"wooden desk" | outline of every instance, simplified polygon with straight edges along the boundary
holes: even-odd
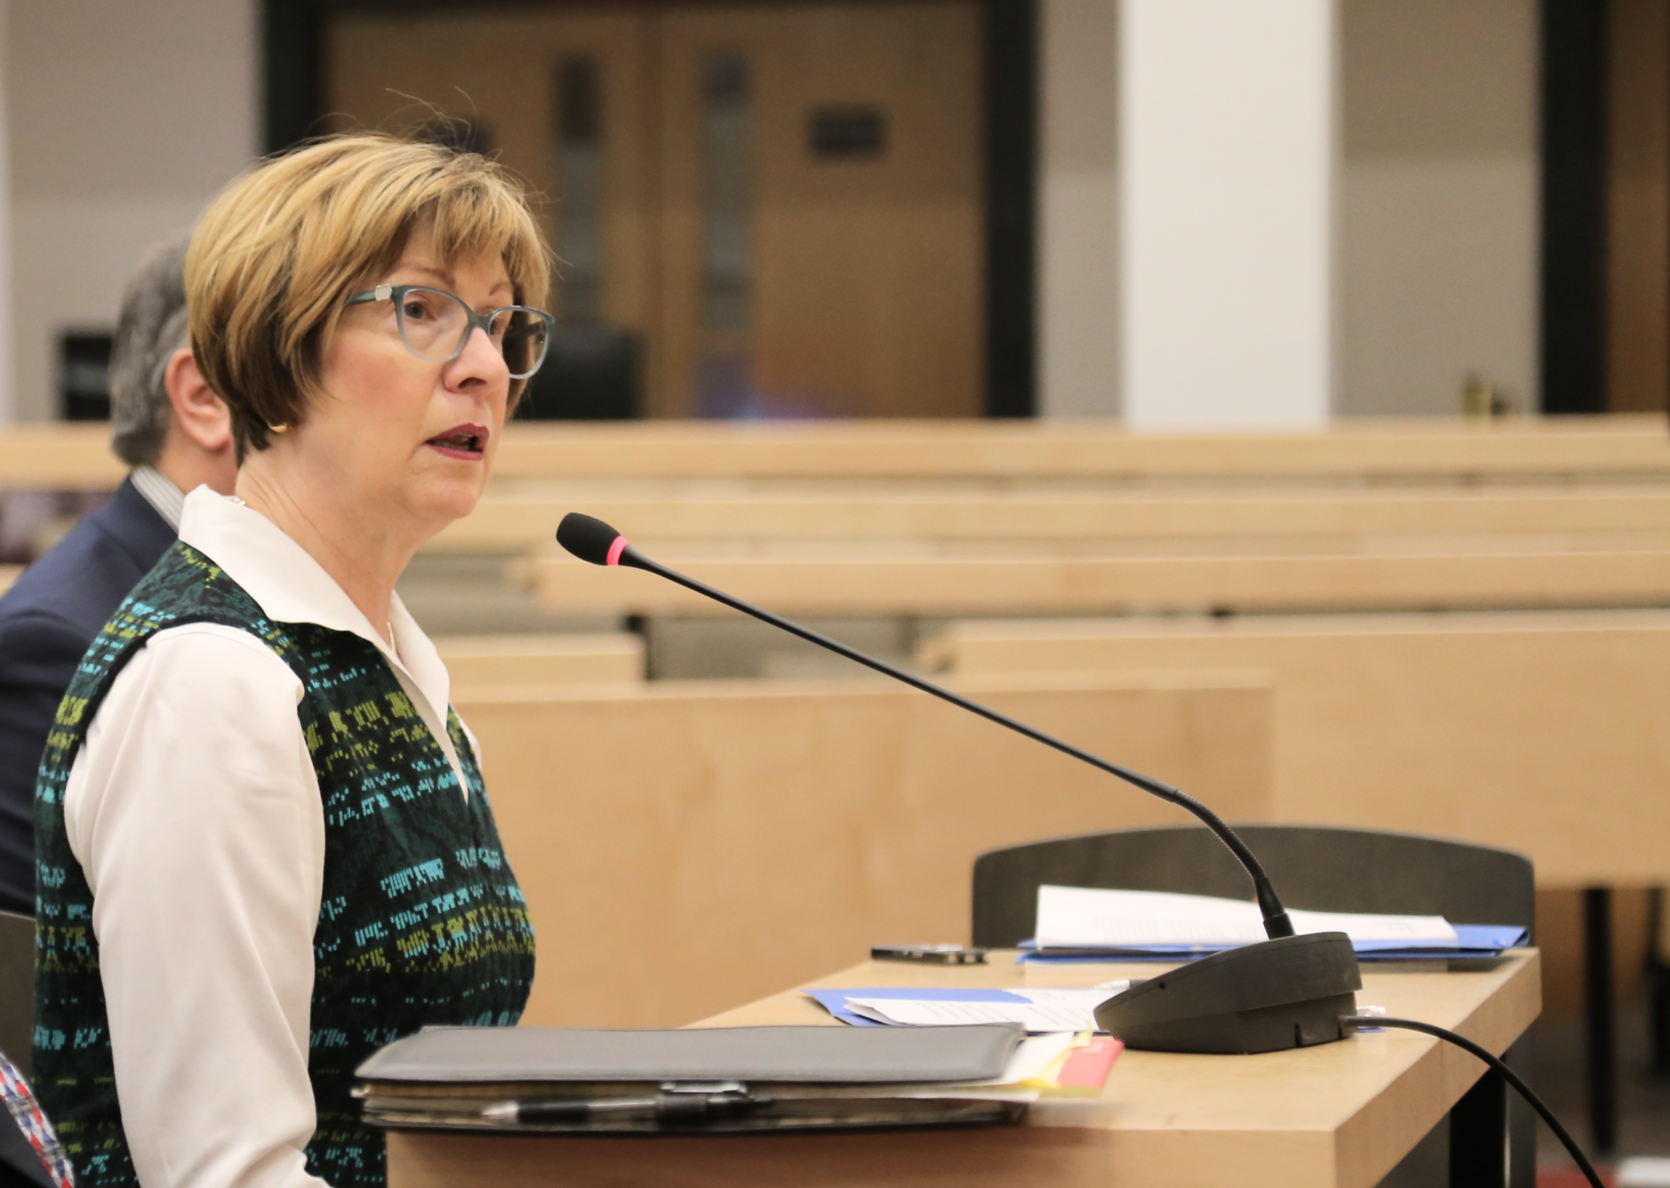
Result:
[[[1208,481],[1453,483],[1458,481],[1631,480],[1661,482],[1670,477],[1670,441],[1661,415],[1587,418],[1519,418],[1495,423],[1436,418],[1338,422],[1318,432],[1131,433],[1115,422],[861,420],[763,423],[654,421],[623,424],[509,424],[497,455],[494,475],[506,479],[961,479],[996,482],[1024,479],[1142,482]],[[126,468],[108,452],[109,425],[17,424],[0,431],[0,486],[54,489],[108,489],[120,482]]]
[[[1223,1188],[1370,1188],[1442,1118],[1484,1071],[1477,1059],[1414,1032],[1386,1032],[1304,1050],[1243,1057],[1124,1053],[1098,1100],[1040,1100],[1023,1126],[977,1130],[735,1138],[493,1138],[397,1134],[389,1136],[389,1188],[433,1188],[492,1183],[496,1188],[547,1185],[623,1188],[630,1185],[803,1185],[807,1187],[1049,1185],[1053,1188]],[[1500,1054],[1528,1027],[1540,1009],[1538,954],[1523,949],[1487,973],[1379,973],[1367,968],[1358,1002],[1449,1027]],[[879,963],[859,965],[814,983],[819,986],[946,984],[977,986],[1085,986],[1116,977],[1151,975],[1152,966],[1016,967],[1001,953],[992,965],[949,970]],[[831,1022],[821,1010],[793,990],[703,1021],[708,1026]]]
[[[450,674],[455,700],[464,695],[456,691],[486,686],[621,683],[640,683],[646,674],[643,637],[623,632],[599,634],[531,634],[500,636],[439,636],[433,641]]]

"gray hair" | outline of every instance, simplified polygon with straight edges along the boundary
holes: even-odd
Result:
[[[188,324],[183,272],[189,239],[181,239],[154,251],[126,286],[113,345],[110,373],[112,449],[129,466],[154,464],[159,459],[170,422],[171,408],[164,381],[168,360],[176,351],[188,346]]]

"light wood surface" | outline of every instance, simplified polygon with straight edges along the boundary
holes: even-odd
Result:
[[[1278,820],[1410,831],[1507,847],[1530,855],[1542,886],[1655,885],[1670,882],[1670,818],[1661,810],[1670,776],[1665,714],[1670,702],[1670,612],[1573,612],[1557,614],[1301,617],[1212,622],[997,622],[956,624],[932,645],[935,658],[971,678],[1053,670],[1114,675],[1121,669],[1239,667],[1271,678],[1276,688],[1275,776]]]
[[[1502,422],[1470,422],[1444,418],[1341,422],[1316,433],[1137,434],[1111,422],[932,420],[805,421],[756,423],[659,421],[624,424],[511,424],[499,446],[494,471],[496,480],[913,480],[1143,482],[1147,481],[1452,483],[1467,479],[1509,482],[1670,480],[1670,439],[1661,416],[1614,416],[1603,418],[1525,418]],[[24,424],[0,430],[0,486],[88,489],[113,488],[126,471],[109,451],[107,425]]]
[[[0,430],[0,487],[78,490],[113,489],[125,477],[128,468],[111,453],[109,425],[101,423],[73,424],[46,423],[9,425]]]
[[[1352,551],[1418,551],[1421,544],[1458,541],[1455,547],[1478,550],[1486,537],[1502,552],[1510,540],[1535,547],[1580,547],[1586,540],[1615,549],[1670,547],[1670,488],[1555,487],[1442,491],[1316,490],[1145,493],[1024,489],[1002,493],[944,492],[905,487],[865,493],[766,491],[749,494],[626,495],[569,484],[560,491],[488,492],[472,514],[448,527],[425,546],[435,552],[511,552],[549,545],[561,517],[576,509],[604,520],[646,547],[691,538],[711,548],[726,540],[781,551],[801,541],[840,540],[885,548],[892,541],[919,549],[944,541],[969,541],[997,554],[1035,542],[1040,549],[1085,552],[1117,548],[1121,542],[1153,553],[1180,547],[1234,552],[1237,540],[1256,539],[1261,550],[1297,553]],[[1375,538],[1372,545],[1355,545],[1361,537]]]
[[[913,690],[862,681],[663,683],[638,688],[464,691],[457,708],[482,743],[486,782],[503,840],[532,913],[540,948],[529,1023],[598,1026],[671,1026],[783,988],[865,953],[871,943],[967,939],[971,862],[982,850],[1054,835],[1188,820],[1185,814],[1084,765]],[[1257,677],[1175,673],[1160,677],[1007,679],[963,682],[968,693],[1045,730],[1184,787],[1233,820],[1269,817],[1270,693]]]
[[[625,633],[597,634],[539,634],[437,637],[434,642],[447,668],[455,691],[477,686],[580,684],[641,681],[646,673],[643,637]]]
[[[1151,611],[1239,611],[1661,606],[1670,603],[1670,551],[1268,556],[986,557],[857,556],[719,557],[660,555],[655,560],[749,601],[789,613],[896,615],[1023,614],[1084,614]],[[565,556],[541,559],[534,570],[541,604],[560,613],[733,614],[708,599],[644,571],[593,566]]]
[[[500,1138],[391,1134],[388,1147],[390,1188],[426,1188],[489,1182],[509,1188],[537,1184],[595,1188],[672,1183],[734,1187],[791,1184],[833,1188],[881,1185],[1050,1185],[1062,1188],[1223,1188],[1370,1188],[1445,1115],[1484,1069],[1476,1059],[1434,1039],[1408,1032],[1383,1032],[1313,1048],[1248,1057],[1123,1053],[1098,1100],[1040,1100],[1023,1125],[973,1131],[638,1139]],[[1367,966],[1358,1002],[1448,1027],[1500,1054],[1528,1027],[1540,1010],[1538,956],[1522,949],[1487,971],[1460,973],[1381,973]],[[1151,976],[1154,966],[1015,967],[1004,953],[990,965],[947,970],[868,962],[810,984],[829,987],[882,985],[1089,986],[1114,977]],[[831,1022],[821,1010],[794,990],[703,1021],[716,1026]]]

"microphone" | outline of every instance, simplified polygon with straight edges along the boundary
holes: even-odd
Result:
[[[1262,865],[1238,835],[1206,805],[1167,783],[1112,762],[929,681],[655,562],[633,547],[624,535],[599,519],[571,511],[555,532],[558,543],[575,557],[600,566],[637,568],[654,574],[1070,756],[1193,814],[1225,844],[1249,875],[1269,940],[1218,953],[1137,985],[1096,1008],[1097,1023],[1132,1047],[1151,1050],[1238,1053],[1307,1046],[1346,1037],[1338,1017],[1355,1012],[1354,991],[1361,988],[1359,968],[1348,937],[1340,932],[1295,936],[1293,925]]]

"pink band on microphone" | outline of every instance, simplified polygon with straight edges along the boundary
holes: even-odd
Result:
[[[606,564],[610,566],[617,566],[621,555],[629,543],[624,536],[617,536],[610,546],[607,555]]]

